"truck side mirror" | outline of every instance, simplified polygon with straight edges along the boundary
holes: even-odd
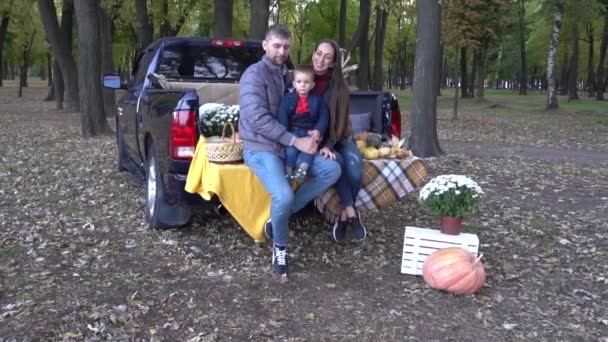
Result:
[[[103,86],[107,88],[116,89],[126,89],[126,85],[121,82],[121,79],[119,75],[115,74],[105,74],[103,77]]]

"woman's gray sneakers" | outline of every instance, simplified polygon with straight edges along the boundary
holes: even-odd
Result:
[[[348,225],[348,221],[342,221],[338,218],[335,223],[333,227],[333,238],[336,242],[340,242],[344,240],[346,236],[346,233]]]
[[[350,219],[349,222],[350,223],[352,236],[354,240],[362,240],[366,239],[367,231],[361,220],[359,212],[356,208],[355,210],[356,215],[355,217]]]

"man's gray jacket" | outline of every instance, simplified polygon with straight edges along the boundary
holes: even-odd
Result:
[[[240,80],[240,90],[239,103],[240,107],[239,128],[239,136],[243,140],[244,150],[270,151],[278,155],[283,155],[283,147],[292,144],[296,137],[278,122],[278,107],[285,90],[285,80],[287,73],[286,67],[274,64],[266,54],[260,61],[250,66],[243,74]]]

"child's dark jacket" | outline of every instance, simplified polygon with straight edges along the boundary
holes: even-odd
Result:
[[[325,103],[321,97],[310,92],[308,98],[310,122],[315,122],[314,127],[310,127],[310,129],[318,130],[322,136],[324,136],[329,126],[329,114]],[[278,119],[280,123],[284,125],[290,132],[293,128],[291,124],[291,118],[295,113],[298,100],[298,93],[294,91],[285,95],[284,95],[279,106]]]

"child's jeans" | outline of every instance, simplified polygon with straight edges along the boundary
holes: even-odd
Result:
[[[294,146],[288,146],[284,148],[286,157],[285,162],[286,167],[293,168],[302,164],[305,163],[310,167],[312,163],[315,154],[310,154],[298,151]],[[296,127],[291,131],[295,136],[300,137],[308,137],[308,129]]]

